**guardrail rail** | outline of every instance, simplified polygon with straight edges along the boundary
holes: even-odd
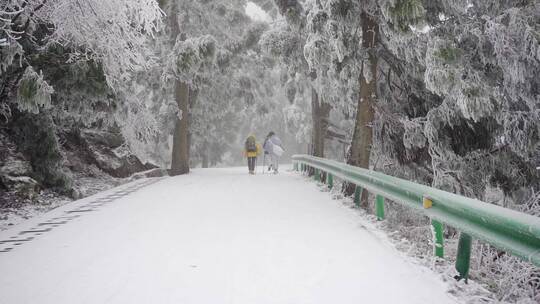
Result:
[[[360,204],[361,193],[365,190],[375,194],[376,215],[379,221],[384,219],[384,202],[385,198],[413,209],[431,219],[434,233],[434,254],[439,257],[444,258],[444,243],[443,230],[445,224],[455,228],[460,231],[456,264],[456,269],[459,274],[456,279],[467,279],[469,274],[471,247],[472,239],[475,238],[514,255],[537,266],[540,266],[540,218],[484,202],[384,174],[374,171],[352,166],[332,160],[306,155],[293,155],[293,170],[304,172],[313,168],[315,180],[320,181],[321,174],[325,174],[328,187],[333,188],[334,177],[356,185],[354,200],[356,205]]]

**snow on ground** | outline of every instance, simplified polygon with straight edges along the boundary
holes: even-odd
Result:
[[[386,242],[367,230],[356,214],[298,175],[288,172],[277,175],[247,175],[247,168],[194,170],[190,175],[164,179],[123,196],[119,195],[134,185],[129,184],[64,206],[0,233],[0,241],[24,237],[43,223],[73,214],[67,212],[86,208],[101,197],[118,198],[90,212],[78,212],[80,216],[49,231],[37,232],[34,239],[13,247],[10,252],[0,252],[0,303],[273,303],[455,303],[455,299],[447,293],[448,286],[429,270],[415,265]]]
[[[35,202],[29,200],[21,202],[17,201],[8,207],[0,206],[0,231],[8,229],[13,226],[28,219],[44,213],[70,202],[72,201],[68,197],[56,194],[52,191],[44,191],[39,194],[39,198],[34,200]],[[0,195],[6,195],[8,199],[15,201],[13,198],[17,194],[9,195],[5,193],[0,193]]]
[[[4,195],[4,200],[0,199],[0,231],[8,229],[13,226],[28,219],[42,214],[72,201],[72,199],[64,195],[59,194],[49,189],[41,191],[33,200],[20,198],[16,194],[12,193],[0,192],[0,195]],[[125,183],[128,179],[115,178],[102,173],[95,177],[86,177],[79,174],[74,180],[75,188],[80,196],[85,197],[101,192],[115,186]]]

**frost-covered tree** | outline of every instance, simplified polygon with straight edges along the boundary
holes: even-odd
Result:
[[[275,1],[280,13],[285,16],[290,28],[289,32],[297,33],[297,43],[290,43],[287,47],[301,50],[301,57],[295,61],[305,64],[304,70],[309,74],[312,84],[312,110],[313,133],[312,139],[314,156],[324,156],[324,142],[328,132],[329,119],[331,106],[329,102],[335,105],[340,104],[342,109],[351,108],[342,104],[352,99],[354,94],[361,95],[358,99],[357,123],[353,133],[348,162],[352,164],[367,167],[369,163],[369,153],[371,145],[371,124],[373,117],[373,101],[375,97],[374,82],[368,80],[376,75],[376,63],[368,52],[378,41],[378,31],[375,20],[366,11],[374,4],[366,3],[361,4],[351,1],[306,1],[302,3],[298,1]],[[364,44],[359,48],[363,36]]]
[[[198,97],[197,106],[193,107],[192,150],[197,158],[201,160],[203,167],[224,161],[229,164],[238,164],[242,156],[243,141],[248,134],[253,133],[262,134],[261,127],[263,121],[274,101],[275,80],[272,76],[271,66],[265,66],[264,58],[254,54],[250,57],[241,56],[232,59],[233,68],[224,70],[213,75],[210,85]]]
[[[0,81],[0,112],[5,118],[9,118],[13,106],[23,112],[40,113],[41,109],[60,117],[69,116],[85,124],[100,120],[100,114],[95,112],[96,103],[101,102],[111,103],[112,98],[120,104],[134,98],[127,89],[132,78],[137,72],[145,69],[152,60],[146,43],[147,39],[159,29],[162,13],[155,1],[116,1],[112,2],[92,1],[73,1],[69,0],[47,1],[9,1],[3,4],[0,13]]]
[[[398,98],[386,98],[383,105],[387,118],[394,116],[398,119],[383,119],[391,122],[395,130],[393,144],[388,146],[400,155],[411,155],[401,162],[424,162],[412,155],[422,155],[426,164],[432,165],[433,185],[455,192],[482,198],[487,185],[499,187],[509,194],[537,184],[538,174],[535,165],[538,156],[538,106],[537,77],[532,76],[538,72],[538,37],[532,34],[539,15],[538,4],[525,2],[486,4],[481,2],[461,3],[432,3],[433,7],[426,5],[426,21],[429,27],[424,33],[411,31],[406,33],[390,24],[384,29],[388,50],[402,60],[393,62],[401,75],[397,74],[388,82],[397,82],[391,97],[398,92],[409,101],[403,106],[398,106],[402,101]],[[387,93],[391,93],[387,85],[380,85]]]
[[[266,25],[253,22],[244,12],[245,1],[235,1],[224,3],[213,2],[173,1],[162,1],[161,6],[168,16],[168,24],[164,41],[160,42],[168,52],[162,66],[161,85],[165,98],[174,99],[178,110],[173,135],[171,171],[174,174],[183,174],[189,171],[191,147],[205,149],[205,142],[210,142],[212,138],[204,138],[208,132],[196,133],[196,129],[200,130],[202,125],[217,121],[222,113],[210,110],[214,107],[234,107],[241,100],[231,94],[236,80],[235,71],[242,68],[239,59],[256,49],[259,36]],[[233,100],[219,100],[233,96]]]
[[[302,92],[307,88],[310,92],[311,106],[310,105],[311,119],[311,136],[309,153],[320,157],[324,156],[324,145],[326,137],[331,135],[328,130],[331,105],[325,101],[321,87],[317,86],[319,79],[324,76],[319,74],[319,70],[309,65],[304,54],[304,46],[309,35],[309,29],[307,25],[307,12],[299,1],[274,1],[279,12],[285,19],[287,23],[279,23],[271,29],[263,36],[261,44],[266,53],[277,58],[282,65],[286,66],[286,72],[284,75],[284,87],[287,96],[292,106],[297,99],[294,95],[298,92]]]
[[[49,178],[39,181],[50,186],[66,186],[52,181],[66,179],[59,176],[62,161],[56,136],[60,128],[98,123],[114,125],[113,114],[118,105],[122,105],[134,98],[126,89],[135,72],[146,68],[149,61],[146,40],[154,34],[160,26],[162,13],[155,1],[135,1],[127,0],[110,2],[61,0],[49,1],[9,0],[0,4],[0,117],[19,142],[19,147],[29,156],[36,174],[43,176],[49,174]],[[40,153],[32,153],[40,139],[33,136],[22,137],[15,134],[27,133],[39,134],[36,129],[47,134],[47,144]]]
[[[539,36],[535,34],[540,15],[540,7],[536,1],[432,1],[424,5],[426,27],[405,31],[389,24],[383,28],[387,48],[398,60],[390,60],[397,68],[393,69],[392,76],[379,84],[379,89],[391,98],[381,100],[381,115],[376,127],[377,146],[382,155],[391,156],[384,162],[401,164],[393,168],[397,174],[421,180],[438,188],[534,214],[539,184],[538,158],[539,144],[538,105],[538,58]],[[536,276],[534,269],[499,251],[484,245],[478,245],[483,250],[477,255],[479,271],[496,277],[501,268],[515,283],[511,288],[503,279],[491,285],[503,301],[513,301],[537,295],[537,290],[531,282]],[[525,274],[517,279],[515,273]]]
[[[477,196],[483,191],[462,191],[482,184],[474,177],[476,186],[465,186],[467,177],[455,178],[446,173],[457,170],[448,167],[447,158],[454,159],[455,153],[447,154],[459,145],[441,147],[448,141],[426,129],[419,107],[423,107],[425,111],[438,104],[444,107],[449,106],[448,99],[453,99],[451,110],[446,108],[440,112],[449,123],[449,130],[457,123],[465,130],[479,126],[479,121],[495,115],[498,108],[492,100],[501,101],[509,97],[527,104],[529,109],[534,109],[535,93],[531,94],[536,82],[528,73],[534,73],[537,44],[533,28],[536,21],[537,5],[532,3],[485,4],[460,2],[444,3],[413,1],[376,1],[359,3],[343,0],[325,1],[275,1],[291,25],[305,24],[307,36],[303,47],[306,61],[317,76],[316,86],[325,99],[340,107],[344,113],[351,107],[350,100],[356,99],[356,122],[353,131],[348,163],[368,167],[372,146],[403,165],[416,163],[418,168],[426,167],[435,174],[434,184],[442,187],[449,182],[455,185],[447,189]],[[512,147],[527,147],[530,160],[535,150],[534,137],[536,126],[525,123],[527,131],[518,135],[495,136],[496,140],[512,138],[517,140]],[[534,121],[534,111],[529,114],[497,115],[501,129],[516,130],[507,124],[519,120]],[[534,176],[534,172],[525,170],[526,180]],[[526,83],[532,87],[509,90]],[[460,114],[452,119],[449,115],[457,110]],[[499,72],[506,72],[509,77],[501,77]],[[432,160],[440,159],[430,168]],[[479,22],[491,15],[491,20]],[[478,54],[479,49],[490,54]],[[371,139],[376,132],[375,144]],[[438,138],[430,142],[429,136]],[[484,75],[486,70],[493,75]],[[437,115],[436,122],[443,118]],[[428,182],[434,178],[426,176]],[[456,122],[458,116],[462,123]],[[494,125],[482,127],[489,129]],[[527,69],[525,64],[534,68]]]
[[[44,51],[38,49],[61,46],[69,52],[69,62],[94,60],[101,63],[109,85],[119,87],[129,80],[130,72],[139,69],[144,69],[148,63],[147,52],[145,43],[148,36],[153,34],[159,27],[162,13],[155,0],[139,1],[128,0],[108,2],[90,0],[86,1],[61,0],[51,1],[15,1],[7,1],[0,10],[0,38],[1,43],[0,75],[18,79],[13,73],[31,75],[31,70],[25,72],[26,67],[31,69],[37,53]],[[35,95],[39,104],[47,94],[47,88]]]
[[[350,1],[327,1],[318,3],[314,1],[306,3],[310,6],[307,20],[310,35],[304,48],[304,52],[311,67],[318,70],[319,78],[319,87],[328,95],[327,99],[332,100],[342,109],[346,111],[349,107],[351,100],[357,99],[356,108],[356,119],[347,161],[350,164],[367,168],[369,164],[372,134],[371,129],[374,113],[374,105],[377,94],[374,80],[377,76],[377,57],[369,51],[374,49],[379,42],[378,22],[373,14],[374,4],[369,2],[357,3]]]
[[[349,128],[352,138],[348,162],[382,171],[431,185],[449,191],[486,200],[493,197],[494,188],[504,194],[504,198],[495,199],[494,202],[522,210],[530,210],[533,201],[526,197],[538,193],[539,177],[538,165],[539,161],[538,89],[539,43],[538,28],[540,13],[538,1],[436,1],[402,0],[355,1],[339,0],[317,1],[276,1],[276,5],[291,27],[305,26],[305,40],[299,39],[281,48],[292,54],[299,44],[310,70],[315,70],[317,77],[314,86],[325,101],[330,102],[335,112],[342,114],[346,121],[354,120],[354,127]],[[281,31],[283,38],[287,32]]]

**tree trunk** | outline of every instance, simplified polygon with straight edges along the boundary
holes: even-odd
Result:
[[[173,143],[172,158],[170,174],[175,175],[185,174],[189,173],[189,152],[190,148],[189,123],[190,113],[189,109],[190,95],[190,90],[188,84],[179,80],[175,80],[174,85],[174,97],[179,109],[181,112],[181,118],[177,118],[175,124],[175,128],[173,136]],[[176,1],[172,1],[169,8],[170,10],[169,15],[171,47],[173,47],[179,35],[182,35],[177,18],[178,5]],[[166,7],[167,1],[161,1],[160,4],[162,8]]]
[[[377,79],[377,59],[373,52],[369,51],[368,63],[363,63],[362,71],[359,82],[360,92],[357,107],[357,112],[354,131],[350,149],[348,155],[347,163],[351,165],[364,168],[369,169],[369,165],[372,142],[372,128],[374,117],[374,106],[377,96],[376,77]],[[361,17],[362,19],[362,47],[368,50],[372,50],[378,42],[378,26],[374,18],[363,12]],[[363,191],[361,202],[361,207],[367,207],[367,191]],[[354,185],[348,185],[345,193],[350,194],[354,193]],[[372,79],[366,79],[365,74],[370,74]],[[368,73],[363,69],[370,69]]]
[[[175,83],[175,87],[174,94],[178,107],[181,111],[181,118],[177,118],[173,138],[173,145],[171,169],[171,175],[189,174],[189,86],[185,83],[177,80]]]
[[[187,126],[188,132],[187,151],[188,159],[187,157],[188,165],[191,158],[191,152],[192,134],[190,126],[191,125],[192,117],[191,108],[192,110],[195,106],[197,100],[198,94],[198,90],[194,89],[192,89],[188,87],[188,104],[187,102],[188,108],[188,128]]]
[[[326,136],[328,124],[327,121],[329,118],[330,109],[330,105],[321,101],[315,89],[312,87],[312,99],[311,103],[312,107],[312,142],[310,154],[314,156],[320,157],[324,157],[325,138]]]
[[[314,88],[312,88],[311,93],[312,97],[311,98],[312,124],[312,149],[311,153],[313,156],[324,157],[324,135],[320,133],[322,133],[320,114],[319,96]]]
[[[202,151],[202,168],[208,168],[209,166],[209,160],[208,149],[208,145],[206,142],[203,144]]]

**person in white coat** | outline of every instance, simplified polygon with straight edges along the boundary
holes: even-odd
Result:
[[[270,131],[265,140],[263,145],[264,153],[270,157],[270,162],[269,171],[273,169],[274,174],[278,174],[279,164],[279,159],[284,151],[281,140],[277,136],[274,132]]]

